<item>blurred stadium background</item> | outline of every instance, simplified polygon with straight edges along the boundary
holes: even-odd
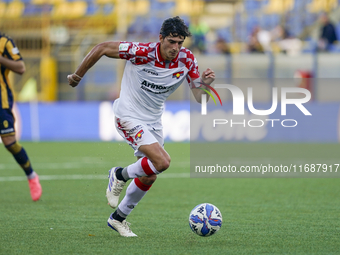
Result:
[[[254,91],[254,101],[268,109],[271,103],[271,87],[302,86],[312,91],[313,99],[306,107],[314,116],[305,116],[295,107],[289,108],[289,118],[297,119],[299,125],[293,129],[278,127],[274,129],[268,125],[261,128],[243,128],[209,130],[206,123],[198,122],[196,136],[211,142],[223,142],[221,162],[238,166],[267,164],[276,165],[329,164],[339,164],[340,118],[340,43],[336,42],[325,50],[318,50],[321,26],[320,17],[324,12],[328,14],[340,39],[340,0],[14,0],[0,0],[0,30],[14,39],[26,63],[26,73],[21,76],[11,73],[11,80],[17,95],[16,119],[17,132],[42,182],[43,190],[42,200],[32,204],[26,183],[26,178],[4,147],[0,146],[1,195],[0,254],[106,254],[110,253],[133,254],[339,254],[339,178],[190,178],[189,170],[194,161],[190,154],[202,148],[188,143],[190,139],[190,105],[190,91],[184,83],[168,100],[163,118],[164,136],[168,142],[164,146],[172,157],[171,168],[161,175],[148,194],[129,217],[133,229],[141,238],[130,240],[116,237],[106,226],[107,218],[112,211],[106,202],[107,172],[113,165],[126,166],[135,160],[131,148],[123,143],[101,141],[121,141],[113,125],[112,101],[118,97],[124,61],[102,58],[87,74],[76,89],[67,85],[67,75],[73,72],[89,50],[98,43],[108,40],[155,41],[164,18],[178,15],[186,21],[196,36],[187,40],[185,45],[195,53],[201,71],[210,66],[216,73],[216,83],[231,83],[239,86],[244,91],[250,83]],[[204,201],[217,205],[223,215],[223,229],[211,239],[200,239],[191,232],[187,222],[190,209]],[[208,154],[216,152],[215,143],[204,148],[202,159],[215,159]],[[222,101],[227,110],[226,117],[231,118],[231,101]],[[278,110],[268,118],[283,119]],[[252,39],[261,41],[260,45],[251,45]],[[289,36],[281,34],[280,27],[288,31]],[[215,138],[208,140],[204,133],[208,133]],[[247,112],[244,119],[255,118]]]
[[[194,36],[186,40],[185,46],[193,51],[198,60],[200,70],[210,67],[215,70],[218,80],[229,83],[242,78],[261,79],[264,92],[257,95],[253,100],[266,103],[271,101],[270,90],[275,85],[277,79],[299,77],[294,85],[307,87],[315,92],[314,98],[316,102],[338,102],[340,98],[336,82],[327,85],[327,90],[322,89],[319,79],[340,78],[340,45],[337,41],[325,50],[320,51],[317,47],[321,28],[320,16],[324,13],[328,14],[340,37],[340,1],[336,0],[81,0],[0,0],[0,30],[13,38],[25,60],[27,71],[23,76],[12,74],[11,78],[17,95],[21,140],[119,140],[117,134],[107,129],[111,102],[119,96],[120,82],[125,62],[103,58],[87,74],[78,88],[74,89],[68,86],[66,76],[74,71],[78,64],[95,44],[108,40],[157,41],[160,27],[164,19],[178,14],[189,25]],[[186,86],[182,86],[169,98],[167,119],[170,123],[173,118],[187,120],[189,116],[179,110],[189,109],[190,92]],[[171,131],[166,138],[175,141],[189,140],[187,127],[185,136],[182,129],[175,134]],[[250,42],[255,38],[259,40],[259,46],[254,48]],[[83,127],[83,131],[79,131],[79,126]],[[54,121],[49,116],[55,116]],[[56,125],[60,130],[55,131]]]

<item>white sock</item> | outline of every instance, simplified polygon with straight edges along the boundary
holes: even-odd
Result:
[[[138,203],[144,196],[145,195],[152,185],[148,185],[144,184],[137,178],[135,178],[129,185],[127,188],[125,196],[117,208],[125,215],[123,216],[127,217]]]
[[[159,174],[159,173],[148,158],[144,157],[143,157],[136,162],[126,167],[126,170],[128,175],[130,179],[143,176],[149,176],[155,174]]]
[[[30,181],[30,179],[34,179],[36,177],[36,173],[34,171],[26,177],[29,179]]]

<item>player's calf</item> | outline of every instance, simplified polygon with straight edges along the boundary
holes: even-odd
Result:
[[[112,208],[116,208],[118,205],[120,195],[126,183],[130,179],[138,178],[142,177],[146,177],[144,180],[146,185],[150,185],[157,179],[156,175],[160,173],[157,170],[151,161],[147,158],[143,157],[136,162],[124,168],[118,167],[112,168],[109,172],[109,177],[108,175],[109,181],[108,186],[106,190],[106,196],[109,204]],[[168,159],[166,159],[163,164],[164,168],[168,167],[170,163]]]
[[[144,158],[141,158],[136,162],[128,166],[121,170],[117,171],[117,175],[118,179],[120,179],[126,181],[130,179],[138,178],[140,177],[157,175],[161,172],[157,171],[157,170],[153,164],[147,157],[142,157]]]
[[[152,175],[150,176],[146,176],[138,178],[143,184],[147,185],[151,185],[156,181],[157,177],[157,175]]]

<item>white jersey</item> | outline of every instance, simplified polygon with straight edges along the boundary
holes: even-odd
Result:
[[[199,79],[200,75],[198,69],[197,62],[192,52],[187,49],[182,47],[176,58],[171,61],[165,61],[161,56],[159,47],[161,43],[120,42],[119,53],[120,58],[128,60],[126,64],[122,80],[120,96],[114,103],[114,112],[117,118],[131,118],[143,121],[145,123],[155,123],[160,121],[164,108],[164,101],[181,85],[186,77],[190,87],[195,86],[199,86]]]

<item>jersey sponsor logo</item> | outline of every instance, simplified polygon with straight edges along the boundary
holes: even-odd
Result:
[[[182,75],[183,77],[184,71],[182,71],[180,72],[173,73],[173,74],[172,78],[176,78],[179,79]]]
[[[153,83],[148,82],[144,80],[141,84],[142,84],[141,89],[142,89],[151,93],[156,94],[163,94],[168,92],[174,89],[175,87],[176,86],[172,86],[166,87],[161,85],[157,85]],[[158,91],[153,91],[155,90],[160,90]]]
[[[145,79],[141,84],[145,87],[147,87],[153,89],[160,90],[164,90],[168,88],[166,87],[161,85],[157,85],[153,83],[147,82]]]
[[[137,140],[142,138],[142,135],[145,133],[143,132],[145,131],[141,130],[135,135],[135,139],[137,142]]]
[[[141,70],[143,71],[150,74],[157,76],[158,76],[158,73],[155,71],[151,69],[147,69],[145,68]]]
[[[19,49],[17,47],[13,47],[15,48],[12,48],[12,53],[15,54],[19,54]]]
[[[119,51],[127,51],[129,47],[129,43],[120,43],[119,47]]]

